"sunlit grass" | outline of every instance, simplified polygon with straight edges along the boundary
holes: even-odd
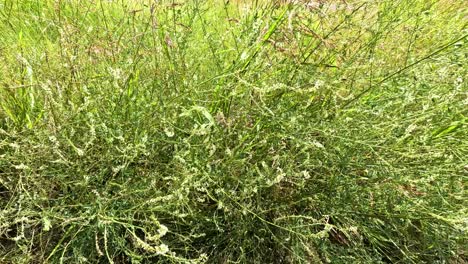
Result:
[[[289,4],[252,0],[248,5],[219,1],[15,1],[0,1],[0,263],[391,263],[466,263],[467,198],[465,185],[468,169],[466,35],[467,12],[464,1],[383,0],[379,1],[329,1]]]

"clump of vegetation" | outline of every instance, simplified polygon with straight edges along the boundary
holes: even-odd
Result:
[[[0,263],[465,263],[468,220],[466,186],[468,169],[467,98],[466,6],[463,0],[312,1],[303,3],[196,1],[68,1],[5,0],[0,3]]]

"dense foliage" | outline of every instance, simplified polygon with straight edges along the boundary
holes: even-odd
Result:
[[[468,215],[466,180],[468,175],[467,90],[467,8],[464,0],[399,0],[313,1],[302,3],[195,1],[102,1],[3,0],[0,6],[0,263],[466,263]]]

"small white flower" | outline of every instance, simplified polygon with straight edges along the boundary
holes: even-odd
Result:
[[[16,143],[10,143],[9,145],[10,147],[15,149],[19,149],[21,147]]]
[[[45,217],[41,220],[43,220],[43,231],[47,231],[46,232],[50,230],[52,226],[51,221],[46,217]]]
[[[83,150],[79,148],[75,148],[75,150],[78,156],[83,156],[84,155],[84,151]]]
[[[358,228],[354,226],[352,226],[348,228],[349,231],[355,234],[358,234]]]
[[[167,245],[163,243],[164,244],[159,245],[156,249],[156,254],[161,254],[161,255],[165,254],[169,252],[169,249]]]
[[[25,170],[30,168],[26,165],[22,163],[19,165],[14,165],[15,169],[20,170]]]
[[[247,59],[248,57],[248,56],[247,52],[244,51],[241,55],[240,60],[243,61]]]
[[[406,130],[406,134],[410,134],[417,129],[417,125],[413,124],[412,124],[408,126]]]
[[[166,127],[164,130],[165,133],[167,137],[171,138],[172,137],[175,135],[174,130],[172,127]]]
[[[168,228],[165,225],[161,224],[160,225],[160,226],[158,230],[157,230],[159,234],[160,237],[162,237],[168,232]]]
[[[315,88],[317,89],[321,87],[325,84],[325,82],[321,80],[316,80],[315,84],[314,85]]]
[[[321,143],[317,141],[313,141],[312,144],[318,148],[324,149],[325,147]]]
[[[283,180],[286,175],[281,168],[277,168],[278,175],[275,177],[274,182],[275,184],[279,183]]]
[[[125,169],[126,166],[124,165],[118,165],[120,166],[113,167],[112,170],[114,174],[116,174],[124,169]]]

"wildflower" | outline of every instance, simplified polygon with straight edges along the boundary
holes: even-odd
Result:
[[[163,255],[169,252],[169,249],[167,245],[163,243],[157,247],[156,248],[156,254],[161,255]]]
[[[165,225],[161,224],[160,225],[160,226],[158,230],[157,230],[159,234],[159,237],[163,237],[168,231],[168,229]]]

